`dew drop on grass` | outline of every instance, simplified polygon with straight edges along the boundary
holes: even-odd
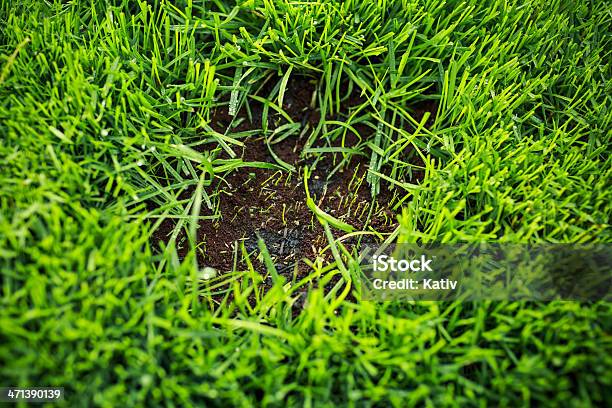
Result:
[[[237,113],[238,104],[239,90],[238,88],[240,83],[242,72],[242,67],[238,67],[236,70],[233,81],[231,94],[230,95],[230,100],[229,105],[228,112],[230,116],[235,116]]]
[[[141,383],[144,388],[148,387],[153,383],[153,379],[151,375],[147,374],[146,374],[141,377]]]
[[[210,267],[205,267],[200,270],[199,278],[204,280],[208,280],[211,279],[216,276],[217,272],[218,271],[214,268]]]
[[[231,116],[235,116],[237,112],[238,98],[238,90],[234,89],[231,93],[229,105],[229,115]]]

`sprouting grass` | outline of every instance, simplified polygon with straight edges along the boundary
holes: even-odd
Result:
[[[220,197],[209,187],[232,171],[249,172],[252,167],[280,168],[302,179],[304,173],[275,154],[275,144],[286,138],[305,137],[304,157],[315,161],[333,154],[340,158],[330,176],[346,166],[350,157],[365,156],[370,169],[366,181],[375,197],[386,184],[398,198],[392,208],[400,223],[395,233],[380,238],[402,242],[610,242],[612,88],[610,59],[612,11],[606,1],[301,1],[44,1],[2,1],[0,13],[0,258],[2,297],[0,309],[0,386],[63,386],[67,405],[323,405],[574,405],[609,405],[612,386],[611,304],[566,302],[376,303],[360,301],[359,263],[338,237],[378,231],[357,231],[309,201],[313,213],[324,226],[332,257],[309,259],[309,274],[280,276],[263,242],[259,242],[263,270],[243,246],[236,249],[247,268],[202,279],[195,255],[197,222],[233,216],[215,213]],[[288,83],[298,76],[317,82],[311,103],[321,116],[313,125],[297,121],[287,113]],[[272,163],[244,163],[240,155],[246,138],[263,135]],[[168,243],[153,242],[151,235],[168,218],[177,223]],[[183,259],[177,255],[176,238],[184,230],[194,249]],[[217,110],[229,111],[232,123],[221,133],[213,122]],[[262,124],[249,130],[236,130],[241,121]]]

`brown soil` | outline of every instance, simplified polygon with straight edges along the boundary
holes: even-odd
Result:
[[[278,149],[277,154],[300,169],[295,173],[278,170],[243,168],[233,172],[218,181],[211,193],[218,192],[219,205],[216,212],[221,218],[201,221],[198,231],[198,263],[202,266],[209,266],[221,271],[232,271],[236,250],[240,261],[240,241],[244,242],[245,249],[251,254],[258,253],[258,238],[263,239],[279,273],[291,273],[297,263],[299,271],[307,266],[298,262],[303,258],[313,258],[324,255],[321,251],[328,243],[320,224],[306,204],[306,196],[302,168],[308,161],[298,159],[300,139],[285,143]],[[377,201],[372,201],[365,177],[367,167],[364,159],[353,158],[346,170],[339,170],[330,181],[325,178],[331,167],[331,161],[320,162],[309,179],[309,191],[314,200],[323,211],[352,225],[358,230],[364,229],[371,206],[375,206],[369,226],[381,233],[391,233],[396,225],[395,217],[387,206],[379,204],[391,201],[392,195],[385,189]],[[262,138],[247,140],[243,153],[244,161],[258,161],[273,162]],[[168,220],[152,235],[155,241],[167,241],[175,222]],[[183,233],[177,239],[179,256],[184,257],[189,247]],[[354,245],[357,241],[354,237],[345,241],[345,245]],[[215,215],[206,207],[201,215]],[[364,240],[372,240],[371,236],[366,236]]]
[[[329,177],[330,173],[344,157],[340,153],[326,155],[324,159],[316,162],[302,155],[308,132],[300,137],[299,132],[272,146],[275,153],[285,162],[295,166],[297,172],[251,168],[241,168],[216,180],[207,192],[218,199],[218,208],[214,212],[203,206],[202,215],[219,215],[218,220],[202,220],[197,233],[199,265],[216,268],[221,273],[232,270],[236,266],[239,270],[245,267],[241,254],[241,242],[249,254],[254,265],[265,270],[261,259],[257,259],[259,238],[264,241],[278,272],[289,277],[296,273],[300,275],[309,269],[303,260],[331,256],[329,250],[322,252],[328,243],[321,225],[307,206],[303,174],[303,166],[315,167],[308,183],[311,196],[323,211],[354,226],[358,230],[373,230],[386,235],[397,227],[396,217],[390,209],[395,197],[386,185],[382,185],[377,200],[372,200],[369,186],[365,179],[369,160],[362,156],[349,157],[346,165]],[[300,126],[316,126],[319,120],[319,113],[310,107],[315,85],[302,77],[289,82],[282,107]],[[268,150],[263,137],[249,136],[242,151],[235,151],[246,162],[275,162]],[[261,105],[249,102],[253,121],[247,119],[243,109],[236,117],[245,119],[231,129],[236,132],[261,128]],[[212,127],[222,133],[237,120],[228,115],[227,105],[213,112]],[[153,234],[154,247],[160,241],[167,241],[175,225],[169,218]],[[359,242],[375,242],[374,234],[344,239],[343,244],[350,248]],[[180,232],[177,242],[178,253],[181,258],[185,256],[189,248],[184,232]],[[268,126],[271,130],[283,124],[285,120],[269,111]],[[425,104],[413,110],[418,120],[427,111],[435,111],[435,104]],[[354,146],[361,142],[360,136],[350,133],[346,135],[345,146]],[[360,102],[358,96],[351,96],[345,101],[346,110]],[[346,233],[334,231],[336,239]],[[359,133],[368,129],[358,128]],[[423,174],[414,174],[418,179]]]

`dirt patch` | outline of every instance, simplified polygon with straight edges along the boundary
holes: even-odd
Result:
[[[215,195],[218,206],[213,210],[203,207],[202,216],[218,215],[217,220],[202,220],[197,231],[198,259],[200,266],[212,267],[221,272],[245,268],[242,254],[246,250],[256,268],[263,268],[262,260],[256,257],[259,253],[258,240],[263,240],[278,272],[287,276],[307,272],[309,268],[303,260],[319,257],[331,258],[327,239],[319,222],[308,207],[302,170],[306,166],[313,169],[308,185],[311,196],[323,211],[355,227],[355,231],[369,231],[369,233],[344,239],[343,244],[350,248],[361,242],[376,242],[379,237],[392,232],[397,227],[396,216],[390,209],[396,198],[383,182],[376,200],[372,200],[366,177],[369,159],[363,156],[344,153],[316,155],[317,159],[302,155],[308,133],[300,131],[283,139],[272,141],[268,148],[265,139],[254,132],[243,139],[244,147],[235,153],[246,162],[259,162],[276,163],[269,149],[284,162],[296,168],[295,172],[247,167],[238,169],[218,179],[207,191],[211,197]],[[320,116],[314,105],[316,84],[306,78],[296,78],[288,83],[282,107],[301,128],[317,126]],[[262,129],[262,104],[249,102],[250,116],[243,110],[235,117],[230,116],[226,105],[213,112],[211,126],[221,134],[229,128],[235,133]],[[350,132],[343,135],[342,140],[327,142],[327,146],[356,147],[370,129],[361,125],[356,125],[357,134]],[[167,241],[176,224],[168,218],[153,234],[153,242]],[[180,258],[184,257],[190,248],[185,233],[181,231],[177,239],[177,248]],[[267,129],[274,129],[287,123],[281,116],[269,110]],[[435,105],[423,105],[414,108],[417,121],[427,112],[434,112]],[[345,99],[347,110],[361,103],[359,96],[352,95]],[[334,231],[336,239],[346,233]],[[186,196],[193,194],[192,190],[185,192]]]
[[[304,258],[330,255],[322,251],[328,244],[321,225],[306,204],[306,195],[302,169],[309,161],[299,159],[300,140],[296,139],[282,146],[284,160],[296,166],[298,171],[291,173],[285,171],[253,168],[241,168],[219,179],[210,193],[218,196],[218,208],[214,212],[209,209],[203,209],[202,215],[219,215],[218,219],[201,221],[197,234],[198,244],[198,263],[202,266],[209,266],[221,271],[233,270],[234,265],[245,267],[241,262],[241,242],[248,253],[254,254],[259,253],[258,244],[259,237],[264,241],[279,273],[292,273],[296,265],[299,271],[306,270],[306,265],[299,261]],[[365,181],[366,169],[365,159],[357,158],[351,160],[347,170],[339,170],[330,181],[325,178],[331,167],[331,160],[318,163],[309,180],[309,191],[314,200],[323,211],[354,226],[358,230],[364,229],[371,213],[368,225],[382,234],[392,232],[396,225],[395,217],[388,207],[379,203],[392,201],[392,195],[386,190],[375,202],[371,199],[369,187]],[[250,161],[274,162],[261,137],[246,141],[243,155]],[[166,241],[175,225],[171,220],[167,220],[154,234],[153,239]],[[179,256],[184,257],[189,249],[185,233],[180,233],[177,240]],[[351,246],[358,242],[358,237],[344,240],[345,245]],[[363,239],[372,240],[366,235]],[[287,144],[294,144],[292,149]]]

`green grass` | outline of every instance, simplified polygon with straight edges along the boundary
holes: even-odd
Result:
[[[536,243],[612,242],[608,218],[611,212],[611,7],[606,1],[303,1],[45,1],[4,1],[0,6],[0,188],[0,386],[65,386],[68,405],[253,405],[490,405],[494,406],[553,405],[587,406],[609,404],[612,384],[612,309],[609,303],[550,302],[406,303],[360,302],[358,263],[334,237],[349,232],[345,224],[308,203],[325,226],[333,262],[311,259],[311,272],[297,280],[279,276],[267,256],[264,271],[248,258],[248,267],[201,282],[193,251],[181,262],[172,239],[166,246],[150,242],[150,235],[165,218],[175,218],[193,243],[201,208],[215,208],[218,198],[209,187],[227,173],[264,165],[296,170],[279,158],[274,164],[243,163],[239,154],[245,138],[257,134],[275,138],[305,136],[309,141],[302,154],[314,158],[332,153],[366,155],[371,168],[367,180],[375,197],[383,181],[395,187],[399,228],[389,239],[404,242],[494,241]],[[289,79],[302,75],[318,82],[315,103],[322,120],[305,130],[282,110]],[[263,103],[261,130],[216,132],[210,122],[215,107],[243,112],[253,121],[255,103]],[[432,101],[438,106],[432,126],[418,119],[414,109]],[[358,149],[341,142],[355,127],[362,129]],[[362,103],[345,110],[349,91],[362,95]],[[268,129],[267,118],[285,118],[281,130]],[[311,285],[303,309],[297,301],[303,287]],[[273,288],[264,291],[265,276],[273,276]],[[336,281],[330,293],[317,289]],[[426,174],[421,182],[414,175],[419,169]]]

